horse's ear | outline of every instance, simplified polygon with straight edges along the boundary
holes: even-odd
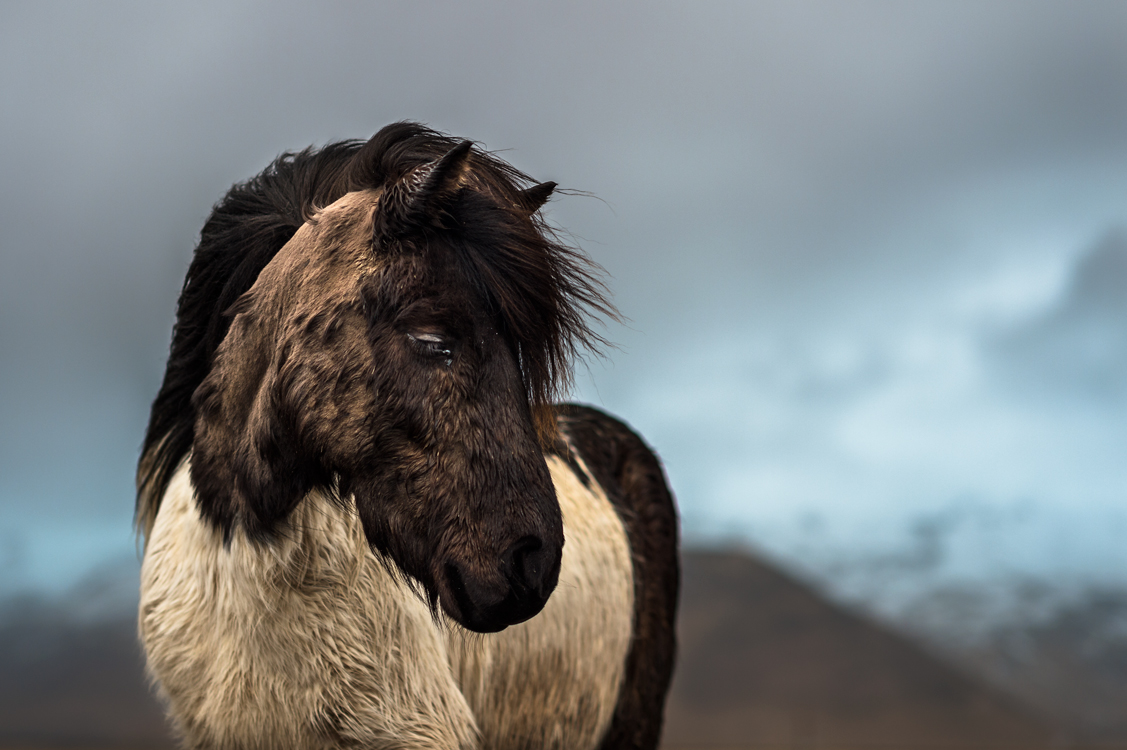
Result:
[[[461,188],[469,169],[469,158],[472,148],[472,141],[463,141],[440,158],[413,170],[387,188],[380,200],[375,213],[373,233],[376,240],[392,239],[404,236],[422,227],[436,222],[447,201]]]
[[[266,537],[310,489],[309,483],[317,472],[302,458],[303,453],[287,426],[293,422],[282,413],[277,362],[266,342],[274,341],[273,325],[252,313],[239,310],[215,356],[212,369],[191,397],[195,415],[194,435],[191,459],[191,476],[201,513],[223,531],[226,540],[235,526],[242,526],[252,538]]]
[[[530,214],[532,214],[539,210],[549,199],[558,183],[552,181],[548,181],[530,187],[520,192],[518,197],[521,207]]]

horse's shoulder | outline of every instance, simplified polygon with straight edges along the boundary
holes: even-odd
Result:
[[[641,514],[656,522],[659,518],[673,525],[663,530],[676,537],[676,512],[660,460],[656,454],[637,433],[622,421],[593,407],[576,404],[561,404],[556,406],[558,423],[564,438],[552,451],[569,462],[583,481],[588,480],[583,467],[602,488],[620,513]],[[575,460],[576,454],[582,461],[582,467]]]
[[[679,590],[679,539],[676,507],[659,458],[643,439],[625,423],[593,407],[573,404],[557,405],[557,419],[563,438],[553,452],[569,462],[582,479],[584,467],[604,491],[624,524],[631,546],[635,583],[634,637],[625,666],[625,679],[612,722],[601,748],[621,747],[654,748],[659,740],[664,698],[672,673],[675,654],[674,626]]]

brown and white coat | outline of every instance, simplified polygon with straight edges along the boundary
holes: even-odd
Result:
[[[185,743],[191,748],[653,748],[658,741],[664,697],[672,671],[678,574],[676,511],[656,457],[628,427],[589,407],[551,405],[575,348],[600,341],[583,322],[582,308],[611,313],[578,255],[553,240],[536,213],[554,185],[519,186],[527,178],[487,154],[410,123],[398,123],[363,144],[347,143],[285,156],[256,179],[232,189],[205,227],[182,294],[168,370],[154,406],[138,476],[138,523],[146,537],[139,627],[150,667]]]

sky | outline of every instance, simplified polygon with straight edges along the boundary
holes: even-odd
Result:
[[[162,375],[178,289],[207,211],[232,183],[253,176],[281,152],[345,138],[366,138],[386,123],[409,118],[480,143],[535,177],[587,195],[558,193],[547,212],[603,268],[627,323],[606,328],[617,347],[578,365],[575,397],[623,416],[660,452],[680,504],[686,541],[747,545],[849,598],[890,596],[886,577],[856,573],[892,566],[910,591],[940,583],[1030,579],[1127,585],[1127,297],[1127,7],[1119,3],[641,2],[506,3],[486,2],[291,3],[83,4],[5,2],[0,30],[0,530],[0,592],[63,592],[109,565],[136,565],[131,480],[149,405]]]

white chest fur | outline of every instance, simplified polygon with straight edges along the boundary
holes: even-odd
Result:
[[[542,613],[528,622],[491,635],[474,635],[450,623],[436,623],[424,603],[371,554],[356,517],[314,492],[292,514],[287,532],[277,544],[255,545],[236,533],[229,546],[198,515],[186,465],[172,479],[148,541],[142,572],[140,630],[151,670],[189,747],[210,748],[504,748],[517,746],[594,748],[608,725],[621,684],[633,613],[633,585],[629,546],[622,524],[602,492],[585,488],[563,461],[553,457],[548,461],[563,514],[565,539],[559,585]]]

